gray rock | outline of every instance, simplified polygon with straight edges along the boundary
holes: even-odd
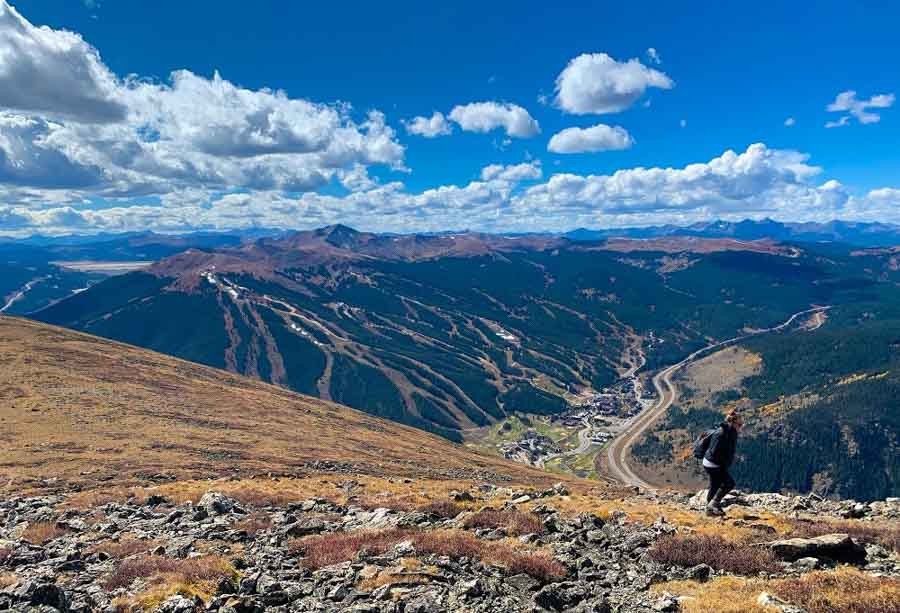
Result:
[[[866,558],[866,551],[864,547],[858,544],[847,534],[828,534],[813,538],[796,538],[780,540],[769,543],[768,546],[776,556],[783,560],[792,561],[807,557],[825,558],[839,562],[854,563],[864,562]]]
[[[205,493],[199,502],[198,507],[206,511],[209,516],[216,516],[225,514],[231,512],[235,506],[235,502],[223,494],[212,491]]]
[[[699,564],[687,570],[687,577],[692,580],[700,582],[704,582],[708,580],[713,571],[713,570],[708,564]]]
[[[821,562],[818,558],[812,557],[804,557],[793,562],[792,567],[797,570],[803,572],[814,570],[821,566]]]
[[[300,537],[319,533],[324,531],[326,527],[323,521],[317,518],[306,518],[289,524],[285,532],[288,536],[295,537]]]

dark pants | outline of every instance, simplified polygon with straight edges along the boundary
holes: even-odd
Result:
[[[735,482],[729,473],[727,468],[720,467],[716,468],[704,467],[709,477],[709,490],[707,496],[707,503],[714,499],[718,492],[722,498],[734,488]]]

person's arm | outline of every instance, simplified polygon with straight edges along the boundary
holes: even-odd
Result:
[[[736,451],[737,431],[733,428],[729,428],[727,435],[727,459],[725,466],[731,467],[735,457]]]

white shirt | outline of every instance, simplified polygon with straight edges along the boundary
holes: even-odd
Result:
[[[720,468],[720,466],[710,461],[704,457],[702,464],[704,467],[709,468]]]

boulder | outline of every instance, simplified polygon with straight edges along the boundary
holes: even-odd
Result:
[[[796,538],[780,540],[769,543],[768,546],[778,558],[788,561],[795,561],[806,557],[825,558],[839,562],[854,563],[864,562],[866,558],[866,551],[864,547],[857,543],[847,534],[829,534],[811,538]]]
[[[325,525],[323,521],[317,518],[308,518],[289,525],[285,532],[288,536],[295,537],[300,537],[319,533],[325,530]]]
[[[222,515],[231,512],[235,506],[235,502],[223,494],[217,492],[211,491],[204,494],[197,506],[205,511],[210,516]]]

